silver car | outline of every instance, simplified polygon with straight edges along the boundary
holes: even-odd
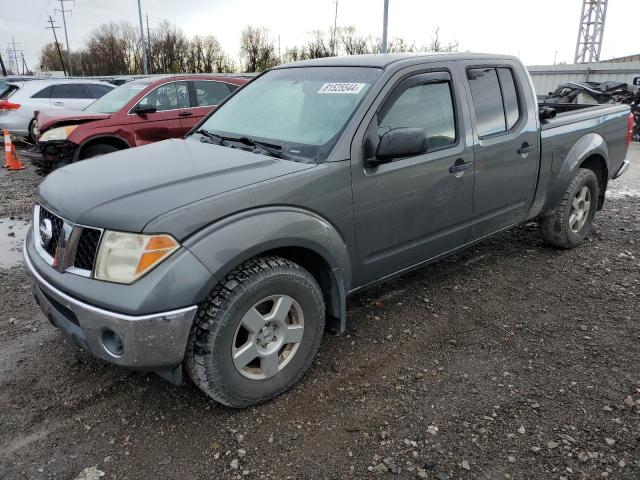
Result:
[[[95,80],[67,79],[59,79],[57,80],[42,80],[20,81],[8,83],[6,88],[0,95],[0,129],[7,129],[14,135],[34,138],[34,111],[48,109],[82,110],[96,99],[111,91],[115,87],[108,83]]]

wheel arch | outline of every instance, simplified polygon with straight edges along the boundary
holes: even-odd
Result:
[[[100,144],[105,144],[114,146],[121,150],[124,149],[130,148],[130,145],[122,137],[115,135],[102,135],[98,136],[95,136],[88,139],[81,143],[74,153],[74,157],[73,161],[78,161],[82,156],[82,152],[88,147]]]
[[[311,273],[321,287],[327,310],[326,326],[332,333],[339,334],[344,332],[346,320],[346,298],[351,282],[351,272],[350,257],[346,244],[336,228],[323,218],[313,212],[294,207],[270,207],[242,212],[215,223],[187,239],[184,244],[213,274],[212,282],[203,291],[207,292],[233,269],[250,258],[265,255],[277,255],[297,263]],[[231,246],[220,249],[220,245]]]
[[[576,142],[567,153],[561,168],[558,173],[543,210],[547,212],[555,206],[561,199],[570,183],[580,168],[587,168],[594,171],[599,181],[599,195],[598,208],[601,209],[604,201],[609,172],[609,166],[608,161],[609,157],[608,148],[606,142],[602,136],[594,132],[585,135]]]

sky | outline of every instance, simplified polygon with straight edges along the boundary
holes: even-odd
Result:
[[[402,37],[409,43],[428,44],[436,28],[440,28],[440,39],[445,42],[458,41],[460,51],[468,51],[519,55],[527,65],[573,61],[582,0],[389,0],[389,38]],[[148,13],[151,30],[164,18],[181,28],[187,36],[212,34],[220,41],[224,50],[234,59],[238,57],[240,32],[247,25],[267,27],[282,52],[288,47],[305,43],[312,31],[333,27],[336,0],[142,0],[143,15]],[[53,33],[45,28],[49,13],[61,27],[60,3],[56,0],[0,0],[0,52],[6,62],[8,44],[15,38],[17,50],[22,50],[29,66],[38,65],[39,50],[47,43],[53,41]],[[66,17],[71,51],[83,47],[90,32],[101,22],[127,20],[138,25],[137,0],[67,0],[64,5],[72,12]],[[640,53],[637,31],[637,0],[610,0],[601,59]],[[383,0],[338,0],[338,26],[355,26],[359,34],[381,36]],[[61,28],[56,31],[60,42],[65,36]]]

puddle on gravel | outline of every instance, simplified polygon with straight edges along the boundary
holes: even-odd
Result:
[[[10,268],[21,264],[22,260],[22,245],[30,224],[22,220],[12,220],[8,218],[0,218],[0,268]]]

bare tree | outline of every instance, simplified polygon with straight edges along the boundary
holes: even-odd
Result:
[[[357,34],[354,26],[351,26],[339,29],[339,41],[346,55],[353,55],[370,53],[370,38]]]
[[[438,27],[434,30],[434,34],[431,39],[431,43],[427,46],[423,46],[421,50],[429,52],[457,52],[459,45],[457,41],[450,42],[446,44],[442,43],[439,37],[439,32],[440,28]]]
[[[278,60],[273,42],[269,36],[269,32],[266,28],[260,27],[247,26],[242,32],[240,43],[240,55],[245,64],[245,72],[258,72],[266,70],[278,64]]]
[[[312,38],[308,42],[306,47],[306,51],[308,54],[308,58],[314,59],[315,58],[322,58],[331,56],[331,37],[327,38],[327,35],[322,30],[317,30],[312,33]]]

